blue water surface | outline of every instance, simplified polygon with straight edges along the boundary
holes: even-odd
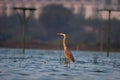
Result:
[[[79,51],[72,51],[72,53],[76,61],[74,62],[76,63],[71,62],[70,67],[71,68],[66,67],[66,65],[64,59],[63,51],[61,50],[49,50],[31,49],[27,49],[25,50],[25,54],[22,54],[22,50],[20,49],[2,48],[0,48],[0,80],[120,80],[120,53],[114,52],[110,52],[110,56],[108,57],[106,57],[106,52]]]

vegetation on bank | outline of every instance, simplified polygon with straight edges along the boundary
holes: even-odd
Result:
[[[43,7],[42,12],[39,19],[37,20],[33,17],[29,18],[31,19],[29,20],[25,30],[26,38],[26,44],[32,41],[32,42],[36,42],[51,45],[57,44],[57,45],[61,44],[61,38],[57,38],[59,37],[55,34],[58,32],[65,32],[67,35],[67,42],[73,46],[75,46],[74,48],[76,48],[76,46],[84,46],[91,48],[92,47],[99,49],[100,44],[101,40],[101,31],[103,31],[103,49],[107,48],[106,47],[107,37],[107,32],[108,22],[107,20],[103,20],[99,18],[96,17],[100,15],[92,16],[91,18],[87,19],[85,19],[84,14],[84,12],[79,12],[79,14],[74,14],[72,11],[72,10],[66,8],[62,5],[59,5],[54,4],[50,5]],[[9,16],[3,15],[5,16],[0,16],[0,46],[4,44],[4,45],[6,44],[7,46],[7,42],[21,42],[22,27],[17,15],[15,14],[11,15],[13,16]],[[120,23],[119,20],[113,19],[112,18],[111,37],[111,49],[119,50],[120,48],[120,36],[119,38],[120,30],[120,26],[119,28]],[[9,45],[12,46],[13,44]],[[36,44],[37,46],[37,43]]]
[[[63,50],[63,46],[61,42],[56,44],[56,42],[51,42],[53,43],[47,42],[28,42],[25,44],[25,48],[28,49],[48,49],[59,50]],[[92,45],[88,44],[75,44],[67,43],[68,48],[71,50],[85,51],[106,51],[106,48],[103,48],[103,50],[101,50],[99,46]],[[22,50],[22,46],[21,42],[9,42],[1,41],[0,44],[0,48],[21,48]],[[110,50],[110,51],[115,52],[120,52],[120,49],[116,49],[111,47]]]

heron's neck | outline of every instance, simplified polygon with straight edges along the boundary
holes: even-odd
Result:
[[[63,45],[65,51],[67,49],[66,42],[66,36],[64,36],[63,41]]]

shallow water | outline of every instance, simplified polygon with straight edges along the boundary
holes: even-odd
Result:
[[[70,67],[71,68],[66,67],[65,63],[64,65],[64,60],[63,51],[51,50],[49,50],[27,49],[25,54],[22,54],[22,50],[18,49],[14,49],[2,48],[0,50],[0,80],[120,80],[120,53],[115,53],[111,52],[110,55],[110,57],[106,57],[106,53],[104,52],[98,52],[80,51],[72,51],[72,53],[76,60],[75,63],[71,62]]]

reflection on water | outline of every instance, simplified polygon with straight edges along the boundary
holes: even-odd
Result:
[[[66,67],[65,68],[64,59],[63,51],[51,50],[43,50],[33,49],[35,50],[30,49],[26,50],[26,54],[25,55],[21,54],[22,52],[22,50],[18,49],[7,49],[1,48],[0,51],[0,80],[89,80],[120,80],[120,54],[118,53],[110,53],[110,58],[106,57],[106,53],[102,52],[99,52],[73,51],[72,52],[76,60],[76,62],[75,63],[71,62],[71,66],[70,68]]]

